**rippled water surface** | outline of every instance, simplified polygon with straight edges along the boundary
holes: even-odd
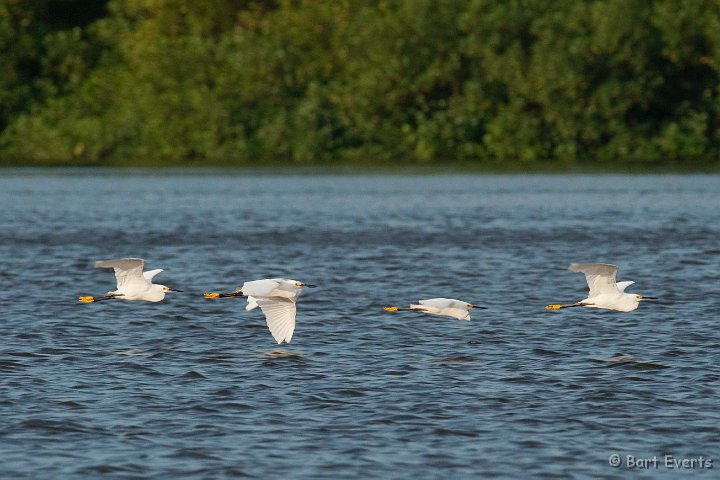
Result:
[[[0,286],[0,478],[342,478],[613,477],[630,473],[607,464],[610,454],[715,459],[709,478],[720,469],[720,315],[720,176],[340,176],[285,175],[215,172],[29,171],[0,171]],[[292,344],[276,346],[259,311],[246,312],[241,299],[204,300],[204,291],[233,289],[246,280],[281,276],[319,285],[301,296]],[[636,280],[630,291],[663,298],[626,314],[578,309],[546,312],[544,304],[584,299],[583,276],[565,270],[571,261],[603,261],[621,265],[619,280]],[[157,304],[134,302],[76,303],[77,294],[101,294],[115,288],[112,272],[93,268],[93,260],[129,256],[146,257],[148,269],[166,269],[155,281],[184,290]],[[454,297],[488,306],[469,322],[407,313],[384,313],[383,306],[439,296]],[[643,473],[673,478],[679,471],[658,466]]]

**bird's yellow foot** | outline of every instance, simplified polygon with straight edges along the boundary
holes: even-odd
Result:
[[[219,298],[221,294],[217,293],[205,293],[204,296],[204,298],[208,299]]]
[[[396,312],[398,311],[398,307],[390,306],[392,307],[385,307],[384,310],[390,312]]]
[[[556,310],[561,308],[562,306],[558,304],[557,304],[546,305],[545,309],[552,310]]]
[[[95,300],[93,296],[79,296],[78,298],[79,302],[83,303],[87,303],[94,302],[94,300]]]

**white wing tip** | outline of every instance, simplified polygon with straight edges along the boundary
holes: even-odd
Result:
[[[144,259],[140,258],[121,258],[119,259],[97,260],[94,264],[95,268],[112,268],[119,262],[123,262],[132,261],[144,263]]]
[[[256,300],[254,296],[249,296],[247,297],[247,301],[246,308],[245,306],[246,311],[250,311],[254,309],[259,306],[258,305]]]
[[[636,283],[633,281],[623,281],[621,282],[617,282],[617,284],[616,284],[619,291],[624,292],[626,288]]]
[[[587,270],[591,268],[602,267],[614,269],[618,270],[619,266],[613,264],[592,262],[587,262],[585,263],[571,263],[568,268],[569,271],[583,273]]]
[[[273,333],[273,337],[277,343],[277,344],[281,344],[283,341],[289,344],[292,338],[292,332],[290,332],[290,333],[284,336],[283,337],[281,333],[277,336],[276,337]]]

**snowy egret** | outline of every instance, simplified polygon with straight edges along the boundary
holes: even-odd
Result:
[[[279,345],[283,341],[290,343],[295,328],[296,310],[296,301],[303,287],[313,288],[316,286],[289,279],[275,278],[277,279],[266,279],[246,282],[234,292],[228,293],[207,293],[203,296],[209,299],[218,298],[247,297],[246,311],[250,311],[259,306],[265,315],[267,324],[272,335]]]
[[[572,263],[569,267],[569,271],[584,273],[589,287],[589,293],[587,298],[576,303],[567,305],[552,304],[545,307],[549,310],[557,310],[562,308],[579,307],[586,307],[606,309],[627,312],[637,309],[640,301],[647,300],[657,300],[657,298],[628,293],[624,293],[627,287],[636,282],[630,281],[616,282],[616,275],[619,267],[611,264],[595,263]]]
[[[113,299],[132,300],[141,300],[153,302],[158,302],[164,299],[166,292],[175,291],[181,291],[162,285],[152,283],[152,279],[163,270],[159,269],[143,272],[144,260],[137,258],[126,258],[122,259],[95,261],[95,268],[113,268],[117,281],[117,290],[109,292],[104,296],[97,297],[91,296],[79,296],[79,302],[87,303]]]
[[[404,310],[415,311],[434,315],[451,317],[460,320],[471,320],[470,311],[472,308],[485,309],[488,307],[479,306],[456,299],[437,298],[420,300],[418,304],[411,304],[410,307],[402,308],[393,306],[384,308],[385,311],[392,312],[400,311]]]

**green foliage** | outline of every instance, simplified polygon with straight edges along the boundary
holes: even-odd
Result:
[[[637,165],[720,167],[720,3],[714,0],[373,0],[218,0],[206,3],[192,0],[43,0],[35,2],[0,0],[0,157],[5,164],[292,164],[364,162],[373,164],[462,162],[495,168],[562,168],[597,165],[615,168]]]

